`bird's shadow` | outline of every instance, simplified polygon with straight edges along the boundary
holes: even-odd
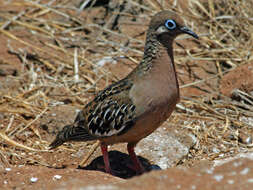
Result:
[[[126,179],[138,175],[132,168],[133,164],[128,154],[123,153],[118,151],[111,151],[107,154],[109,154],[109,156],[111,168],[115,176]],[[90,164],[85,167],[80,167],[79,165],[78,169],[90,170],[94,170],[101,171],[105,172],[104,167],[104,163],[103,158],[104,157],[100,156],[96,158],[90,163]],[[145,170],[145,173],[150,171],[153,170],[161,170],[161,168],[160,167],[156,165],[152,165],[147,159],[140,156],[138,156],[139,160],[143,166]]]

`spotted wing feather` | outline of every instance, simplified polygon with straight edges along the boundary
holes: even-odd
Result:
[[[128,82],[123,81],[119,81],[119,82],[106,88],[106,89],[99,93],[97,97],[85,107],[83,111],[85,116],[86,116],[86,120],[87,128],[90,134],[99,137],[107,137],[115,135],[120,135],[125,132],[133,126],[135,122],[135,106],[132,102],[128,95],[131,84]]]

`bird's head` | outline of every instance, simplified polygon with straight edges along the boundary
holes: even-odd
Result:
[[[164,43],[168,43],[173,41],[178,35],[183,34],[187,34],[192,36],[197,39],[198,39],[198,35],[196,34],[187,27],[185,26],[183,21],[176,13],[166,10],[167,11],[162,11],[153,16],[150,23],[148,33],[147,35],[151,35],[156,37],[159,41],[165,45]]]

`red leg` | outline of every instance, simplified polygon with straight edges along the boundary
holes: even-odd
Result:
[[[134,151],[134,148],[136,144],[134,144],[128,143],[127,147],[128,151],[129,154],[131,159],[133,162],[135,171],[139,174],[144,173],[145,170],[144,169],[142,165],[136,155]]]
[[[108,153],[107,149],[107,145],[103,144],[99,145],[101,146],[101,149],[103,156],[105,167],[106,172],[110,174],[112,174],[112,172],[109,161]]]

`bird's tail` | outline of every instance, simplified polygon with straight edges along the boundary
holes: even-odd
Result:
[[[85,127],[85,120],[83,116],[83,112],[81,110],[77,115],[75,120],[73,124],[71,125],[66,125],[57,135],[55,139],[49,146],[50,149],[53,149],[61,145],[65,142],[70,141],[84,141],[95,140],[96,138],[89,133]]]
[[[61,145],[65,142],[70,141],[84,141],[95,140],[96,138],[90,134],[88,132],[85,128],[79,126],[73,125],[67,125],[58,133],[55,139],[49,146],[50,150],[55,148]]]
[[[50,149],[53,149],[63,144],[63,143],[68,141],[73,127],[72,125],[68,125],[64,127],[57,135],[55,139],[49,146]]]

